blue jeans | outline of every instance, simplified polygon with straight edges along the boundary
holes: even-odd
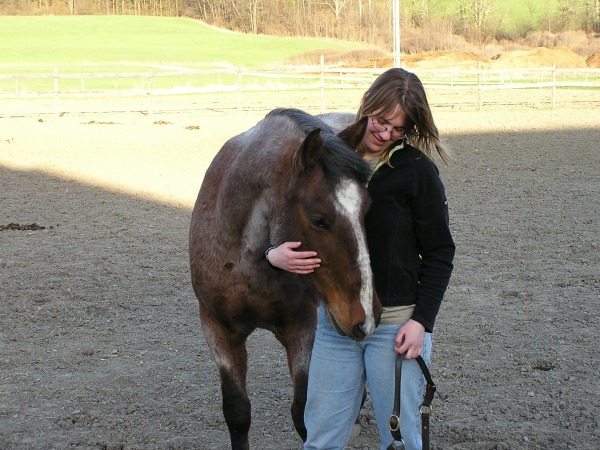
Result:
[[[365,385],[369,384],[371,399],[379,428],[381,450],[385,450],[392,440],[388,424],[393,411],[395,375],[394,371],[396,355],[394,341],[400,325],[380,324],[373,335],[359,342],[340,335],[330,324],[323,307],[320,306],[315,340],[310,363],[308,387],[308,397],[304,416],[308,434],[304,450],[322,450],[343,449],[349,438],[354,422],[358,416]],[[421,450],[421,422],[419,410],[422,400],[425,380],[415,360],[405,360],[402,367],[400,429],[407,450]],[[431,352],[431,335],[426,332],[422,356],[428,365]]]

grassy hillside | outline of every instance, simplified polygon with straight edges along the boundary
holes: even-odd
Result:
[[[559,0],[540,0],[536,1],[530,0],[491,0],[489,3],[491,6],[492,15],[501,19],[505,25],[509,27],[519,23],[524,23],[528,22],[532,19],[536,21],[548,14],[555,15],[558,9]],[[438,8],[442,15],[450,15],[457,16],[459,12],[459,2],[455,0],[440,0]]]
[[[100,64],[131,63],[166,63],[191,64],[200,66],[221,63],[254,67],[278,63],[290,56],[319,49],[349,50],[364,45],[341,41],[277,37],[261,35],[246,35],[217,30],[190,19],[157,17],[121,16],[0,16],[0,64],[29,65],[67,65],[87,63]]]

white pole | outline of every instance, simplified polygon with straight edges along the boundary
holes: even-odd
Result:
[[[393,0],[393,29],[394,51],[394,67],[400,67],[400,0]]]

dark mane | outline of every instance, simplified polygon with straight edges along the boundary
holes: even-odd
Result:
[[[289,109],[279,108],[268,113],[266,117],[275,116],[284,116],[292,119],[297,126],[304,134],[308,134],[317,128],[321,130],[321,136],[327,149],[323,156],[323,163],[328,180],[332,185],[336,185],[342,177],[350,177],[357,180],[363,184],[367,183],[370,172],[370,168],[364,160],[357,152],[338,137],[330,126],[318,118],[298,109]]]

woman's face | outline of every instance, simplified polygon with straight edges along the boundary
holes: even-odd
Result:
[[[403,136],[405,133],[406,113],[399,105],[387,115],[380,114],[380,111],[376,111],[369,116],[365,133],[362,140],[362,145],[365,150],[365,159],[371,159],[377,157],[392,144]]]

